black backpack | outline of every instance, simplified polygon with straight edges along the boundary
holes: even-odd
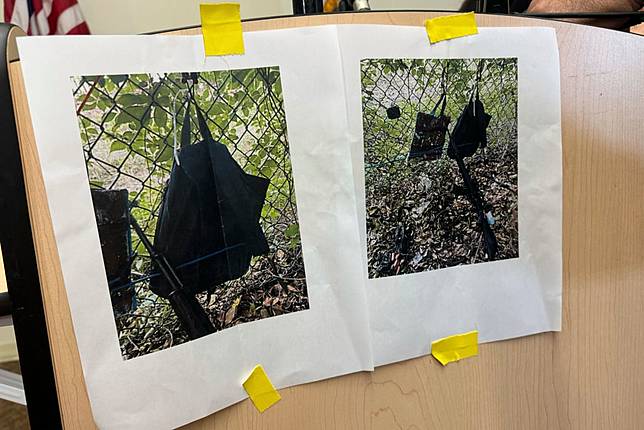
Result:
[[[479,148],[485,148],[487,145],[487,129],[492,116],[486,113],[483,105],[479,98],[478,84],[481,71],[477,73],[476,82],[467,105],[459,117],[451,134],[450,143],[448,146],[447,154],[451,159],[471,157]]]
[[[154,249],[168,260],[187,292],[194,294],[213,290],[222,283],[241,277],[248,271],[252,257],[265,254],[270,250],[259,222],[269,183],[268,179],[247,174],[232,157],[226,146],[213,139],[202,112],[190,90],[181,136],[181,148],[174,164],[165,190],[154,237]],[[190,109],[191,99],[195,106],[202,141],[190,145]],[[167,279],[161,276],[151,278],[150,285],[153,292],[167,298],[173,290]]]

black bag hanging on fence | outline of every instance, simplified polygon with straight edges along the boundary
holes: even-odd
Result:
[[[438,103],[431,113],[418,112],[417,115],[414,135],[408,156],[408,159],[419,158],[426,160],[437,160],[442,156],[445,143],[445,138],[451,118],[444,115],[446,100],[445,94],[443,94],[441,111],[439,116],[434,116]]]
[[[446,73],[444,68],[442,76],[442,95],[430,113],[418,112],[416,119],[415,129],[409,153],[407,158],[408,160],[416,158],[423,160],[437,160],[442,156],[445,144],[445,139],[449,124],[451,120],[448,116],[444,115],[447,101]],[[439,105],[441,105],[440,113],[436,117],[436,112]]]
[[[467,105],[459,117],[451,135],[452,144],[449,145],[447,153],[450,158],[457,159],[456,151],[461,158],[466,158],[472,156],[479,148],[485,148],[487,145],[487,129],[492,116],[485,112],[484,106],[480,100],[478,87],[480,78],[480,69],[477,73],[476,82]]]
[[[252,256],[262,255],[270,251],[259,221],[269,183],[268,179],[247,174],[232,157],[226,146],[213,139],[202,112],[190,90],[181,136],[181,148],[172,170],[161,207],[154,240],[155,250],[166,257],[175,270],[185,289],[194,294],[212,290],[221,283],[241,277],[248,271]],[[191,99],[195,106],[200,133],[203,140],[195,144],[190,144],[190,109]],[[165,298],[172,292],[172,288],[162,276],[151,279],[151,291]]]

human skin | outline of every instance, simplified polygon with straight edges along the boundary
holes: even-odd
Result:
[[[644,0],[532,0],[527,10],[528,13],[543,13],[566,12],[630,12],[639,10],[644,8]],[[593,19],[573,20],[575,22],[611,28],[619,27],[626,23],[627,19],[619,18],[614,19]]]

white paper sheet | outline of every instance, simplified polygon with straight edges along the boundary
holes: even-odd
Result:
[[[21,38],[18,43],[30,109],[75,332],[95,420],[100,428],[145,429],[173,428],[212,413],[247,397],[241,383],[257,363],[262,365],[277,389],[372,368],[371,351],[360,258],[358,227],[355,217],[354,189],[349,147],[346,143],[346,116],[335,27],[245,33],[245,56],[204,57],[202,36],[69,37]],[[70,76],[162,72],[207,71],[276,65],[280,66],[310,305],[307,310],[247,323],[155,353],[125,361],[121,358],[95,221],[70,82]]]
[[[414,27],[358,25],[339,27],[355,180],[362,245],[354,251],[363,255],[363,275],[367,276],[366,256],[365,189],[360,61],[364,59],[477,58],[518,57],[518,154],[519,258],[453,267],[406,275],[366,280],[375,365],[381,365],[429,354],[431,342],[439,338],[478,329],[481,343],[561,329],[562,257],[561,252],[562,192],[559,63],[555,32],[546,28],[479,28],[479,34],[430,45],[424,27]]]

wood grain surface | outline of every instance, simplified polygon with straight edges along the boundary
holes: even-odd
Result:
[[[644,325],[644,41],[638,36],[572,24],[498,16],[477,16],[479,26],[551,26],[557,30],[561,59],[564,183],[563,253],[564,257],[563,331],[482,345],[478,357],[443,367],[429,356],[378,368],[372,373],[360,373],[281,390],[283,400],[261,415],[247,400],[185,427],[191,429],[550,429],[635,429],[644,427]],[[10,66],[33,224],[62,416],[67,429],[89,429],[94,427],[76,345],[49,216],[19,65],[17,61]],[[244,31],[339,23],[376,23],[396,25],[422,25],[424,19],[438,14],[422,12],[374,12],[244,22]],[[199,29],[173,32],[177,34],[196,34]]]

